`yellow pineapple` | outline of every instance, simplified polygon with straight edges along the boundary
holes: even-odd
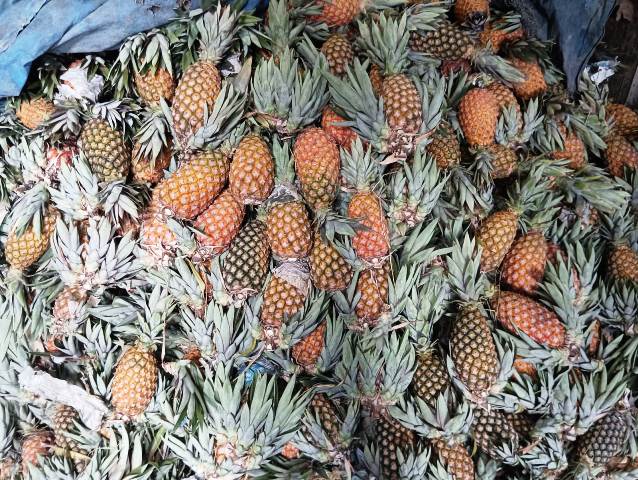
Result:
[[[229,180],[229,189],[235,196],[246,204],[258,204],[267,199],[271,192],[274,184],[274,162],[268,144],[260,137],[256,135],[248,135],[242,139],[234,153],[230,167]]]

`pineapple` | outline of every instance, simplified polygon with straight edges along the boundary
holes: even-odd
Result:
[[[451,129],[447,127],[442,127],[432,135],[430,143],[427,146],[427,153],[435,159],[438,168],[442,170],[452,168],[460,164],[461,156],[461,150],[460,143],[457,137]]]
[[[166,101],[170,103],[173,97],[175,88],[173,75],[167,68],[157,68],[155,71],[149,70],[143,73],[135,73],[134,80],[136,90],[140,98],[150,105],[158,104],[162,98]]]
[[[156,184],[164,178],[164,172],[170,165],[172,157],[172,152],[170,146],[162,148],[157,158],[151,158],[143,153],[143,147],[141,143],[135,142],[133,147],[132,156],[131,172],[134,180],[138,182],[144,182],[152,184]]]
[[[55,111],[55,106],[50,100],[43,98],[35,98],[37,99],[23,100],[21,101],[16,111],[16,116],[28,129],[33,130],[41,126]]]
[[[417,358],[416,369],[413,378],[413,385],[414,393],[432,407],[434,407],[437,397],[443,393],[450,385],[450,379],[446,368],[437,350],[430,348],[420,353]]]
[[[335,198],[339,187],[340,162],[339,151],[333,139],[324,131],[318,128],[307,128],[296,138],[293,151],[294,163],[303,198],[313,211],[324,211],[330,209]]]
[[[566,328],[560,321],[556,314],[533,299],[517,293],[502,291],[495,296],[492,302],[496,318],[505,328],[514,333],[519,329],[536,342],[551,348],[563,348],[566,343]]]
[[[454,4],[454,16],[458,23],[465,23],[475,27],[482,28],[483,25],[487,20],[489,16],[489,0],[456,0]]]
[[[357,137],[356,132],[351,127],[339,125],[341,123],[347,121],[339,115],[330,107],[325,107],[322,114],[321,127],[339,146],[344,148],[349,149]]]
[[[324,348],[326,328],[326,322],[322,322],[309,334],[299,342],[294,345],[292,349],[292,356],[296,363],[301,366],[307,371],[311,372],[315,370],[317,362]]]
[[[304,306],[310,287],[309,274],[305,265],[301,263],[288,262],[281,265],[274,270],[264,290],[260,318],[263,330],[263,335],[268,344],[272,346],[278,346],[279,336],[283,322],[301,311]]]
[[[256,135],[248,135],[242,139],[234,153],[232,162],[230,166],[229,183],[229,189],[235,196],[246,204],[259,204],[268,198],[274,186],[274,162],[268,144],[260,137]]]
[[[518,435],[522,438],[528,439],[534,428],[535,423],[532,417],[525,413],[505,413],[505,416],[514,429]]]
[[[79,144],[92,170],[100,180],[108,182],[125,178],[128,174],[131,161],[131,151],[121,132],[109,124],[107,120],[100,118],[92,118],[84,125],[79,140]]]
[[[174,231],[169,227],[164,217],[151,210],[143,216],[140,229],[140,246],[144,251],[152,263],[158,262],[163,264],[174,256],[178,247],[178,238]]]
[[[537,231],[533,231],[524,235],[515,241],[506,256],[503,262],[501,274],[501,280],[510,288],[520,293],[531,294],[535,293],[544,274],[545,266],[548,259],[548,244],[542,232]]]
[[[514,240],[518,226],[519,215],[512,209],[507,209],[493,213],[483,221],[477,234],[477,238],[482,248],[481,263],[482,270],[486,272],[490,272],[498,268],[509,250]]]
[[[346,73],[347,69],[353,61],[354,53],[352,45],[345,35],[338,33],[336,33],[329,36],[323,44],[321,48],[321,52],[326,57],[331,74],[342,76]]]
[[[85,289],[78,286],[65,286],[61,293],[56,297],[53,308],[53,314],[54,322],[50,329],[50,333],[55,338],[69,334],[69,326],[73,325],[73,321],[80,316],[88,299],[88,295]]]
[[[273,197],[268,203],[266,217],[267,234],[273,255],[280,260],[292,260],[304,258],[308,256],[312,247],[312,233],[310,221],[306,207],[299,197],[294,187],[294,168],[290,157],[288,144],[281,145],[277,140],[274,147],[276,160],[277,178],[277,190]]]
[[[638,135],[638,114],[626,105],[611,103],[606,106],[607,119],[612,125],[612,129],[615,134],[627,137]]]
[[[494,81],[484,87],[496,97],[497,103],[500,109],[512,107],[514,108],[520,118],[521,112],[520,105],[513,91],[507,86],[501,82]]]
[[[562,139],[563,139],[563,149],[552,152],[553,157],[560,160],[569,160],[568,167],[574,169],[579,169],[585,166],[586,162],[586,149],[585,145],[576,132],[567,129],[564,124],[560,123],[558,128]]]
[[[416,441],[416,437],[415,432],[403,426],[398,421],[382,416],[377,419],[376,428],[376,435],[378,447],[381,459],[381,466],[382,478],[385,480],[400,480],[399,470],[401,465],[398,458],[397,451],[400,450],[406,455],[414,448]]]
[[[74,431],[75,423],[79,418],[78,412],[71,406],[63,404],[56,404],[51,415],[51,422],[54,434],[55,445],[60,448],[66,451],[70,451],[85,454],[86,452],[80,447],[79,443],[67,433]]]
[[[514,58],[510,60],[514,67],[523,73],[525,80],[518,82],[513,82],[512,87],[516,95],[523,100],[529,100],[546,92],[548,88],[544,78],[543,72],[537,61],[527,61]]]
[[[373,89],[373,91],[376,95],[380,97],[382,93],[384,77],[382,69],[376,64],[372,64],[370,67],[369,76],[370,81]]]
[[[242,229],[232,243],[222,266],[222,275],[226,289],[233,299],[239,302],[260,291],[268,273],[270,258],[270,248],[268,244],[265,224],[258,220],[252,220]]]
[[[158,365],[154,354],[142,345],[136,345],[128,348],[120,357],[117,363],[111,387],[111,401],[117,413],[130,417],[138,416],[146,410],[156,391],[158,380]]]
[[[15,228],[11,229],[5,245],[4,253],[7,261],[12,268],[21,271],[27,269],[37,261],[46,251],[49,247],[49,240],[54,231],[57,218],[57,214],[50,210],[44,217],[40,232],[32,225],[26,228],[23,232],[19,233]]]
[[[43,430],[30,433],[23,438],[21,448],[21,457],[22,471],[23,475],[27,475],[30,465],[38,465],[40,457],[50,455],[50,450],[54,443],[54,437],[52,432]]]
[[[612,458],[622,449],[626,442],[629,432],[629,428],[627,415],[623,412],[614,410],[593,424],[586,433],[577,439],[577,459],[583,464],[594,467],[601,467],[607,465]]]
[[[321,13],[314,19],[320,22],[324,22],[330,26],[341,26],[346,25],[352,22],[362,9],[362,4],[361,0],[319,0],[317,3],[321,9]]]
[[[467,141],[471,146],[480,147],[486,147],[494,144],[496,130],[499,114],[499,109],[496,97],[490,90],[483,88],[473,88],[464,95],[459,104],[458,111],[459,122]]]
[[[516,356],[514,360],[513,365],[514,369],[521,375],[526,375],[532,378],[536,379],[538,375],[537,367],[532,363],[525,360],[521,357]]]
[[[448,444],[444,439],[437,439],[432,442],[436,453],[442,462],[447,466],[447,470],[455,480],[475,480],[474,465],[472,459],[465,446],[459,443]]]
[[[517,168],[517,156],[514,150],[506,146],[498,144],[494,144],[487,147],[482,153],[489,157],[491,168],[490,175],[495,180],[504,179],[510,177]]]
[[[231,191],[227,189],[220,194],[206,210],[197,216],[192,225],[202,233],[197,235],[198,245],[198,251],[197,256],[199,260],[205,260],[213,256],[221,254],[227,249],[238,234],[244,217],[244,206],[242,202],[235,197]]]
[[[352,240],[352,245],[358,258],[373,266],[378,266],[384,263],[390,251],[390,245],[388,224],[379,195],[372,189],[380,176],[380,167],[372,156],[370,147],[365,152],[363,146],[358,139],[353,145],[351,152],[342,151],[343,164],[343,177],[346,184],[354,188],[356,192],[352,197],[348,206],[347,214],[349,218],[359,221],[365,229],[358,230]]]
[[[608,148],[604,151],[604,156],[607,162],[609,172],[616,177],[623,177],[625,167],[632,170],[638,169],[638,150],[625,138],[619,135],[612,134],[605,139]]]
[[[181,219],[193,219],[207,208],[222,190],[226,183],[229,168],[227,159],[221,151],[208,151],[199,151],[186,162],[181,165],[171,176],[159,183],[154,192],[154,198],[166,213]]]
[[[614,279],[627,280],[633,282],[638,282],[638,254],[629,245],[623,244],[614,246],[608,260],[610,274]]]
[[[499,52],[505,43],[514,42],[523,39],[525,35],[524,31],[520,24],[520,20],[515,18],[509,19],[504,17],[488,24],[480,34],[479,39],[482,45],[486,47],[490,47],[494,52]]]
[[[479,448],[493,457],[498,458],[497,448],[504,444],[510,444],[515,451],[518,446],[519,438],[517,433],[505,414],[501,411],[491,408],[477,407],[473,409],[473,421],[470,428],[470,433]]]
[[[357,318],[366,325],[374,325],[377,321],[388,309],[389,278],[390,268],[389,261],[386,261],[376,268],[370,268],[362,271],[359,276],[356,286],[356,291],[360,296],[355,311]]]
[[[351,281],[353,274],[352,266],[347,262],[329,240],[324,240],[318,231],[314,236],[313,244],[309,258],[310,271],[314,286],[319,289],[331,292],[343,290],[347,288]]]
[[[175,90],[172,106],[173,127],[175,132],[175,138],[181,149],[186,149],[191,138],[203,125],[205,111],[210,112],[222,88],[221,75],[217,65],[234,40],[239,29],[238,24],[239,14],[229,7],[223,7],[219,3],[214,12],[206,11],[199,18],[191,19],[192,30],[196,37],[188,40],[192,42],[199,41],[199,55],[197,61],[189,66],[183,73]]]

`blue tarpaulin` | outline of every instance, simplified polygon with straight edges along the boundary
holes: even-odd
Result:
[[[138,32],[148,30],[166,23],[175,17],[175,9],[181,2],[174,0],[0,0],[0,98],[19,94],[26,81],[32,61],[47,52],[60,53],[80,53],[99,52],[117,48],[125,38]],[[260,0],[249,0],[244,8],[253,9],[259,4]],[[192,9],[200,5],[199,0],[194,0],[188,3]]]

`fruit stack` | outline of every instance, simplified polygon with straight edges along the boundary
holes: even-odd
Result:
[[[177,13],[170,25],[130,37],[118,51],[78,58],[46,56],[33,69],[32,79],[20,97],[9,100],[0,120],[0,319],[0,478],[219,479],[638,479],[635,391],[638,387],[638,113],[608,100],[607,87],[582,74],[576,94],[566,92],[563,73],[551,62],[551,45],[528,36],[517,13],[491,10],[488,0],[445,2],[390,0],[272,0],[263,19],[223,6]]]

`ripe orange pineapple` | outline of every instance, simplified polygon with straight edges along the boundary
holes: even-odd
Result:
[[[51,211],[45,214],[43,223],[39,235],[34,229],[33,225],[29,226],[22,234],[18,234],[15,228],[11,230],[7,239],[4,253],[7,261],[12,268],[19,270],[24,270],[32,265],[45,253],[49,246],[49,240],[54,231],[57,218],[57,214]]]
[[[638,150],[625,138],[619,135],[612,134],[605,139],[608,148],[603,152],[608,165],[608,169],[611,174],[617,177],[622,177],[624,172],[624,167],[634,170],[638,167]]]
[[[517,356],[514,360],[513,365],[517,372],[523,375],[527,375],[533,378],[537,378],[537,370],[536,366],[532,363],[525,360],[521,357]]]
[[[614,246],[608,260],[610,275],[617,279],[638,282],[638,255],[628,244],[620,244]]]
[[[160,206],[173,216],[183,219],[192,219],[205,210],[225,186],[229,168],[227,158],[219,151],[200,151],[177,169],[171,176],[159,183],[154,192],[154,197]]]
[[[531,294],[535,293],[544,274],[546,263],[548,259],[548,244],[542,232],[536,231],[532,231],[516,240],[507,254],[503,262],[501,274],[501,280],[508,286],[514,290],[522,293]]]
[[[259,204],[268,198],[274,186],[274,162],[268,144],[260,137],[256,135],[248,135],[242,139],[234,153],[229,175],[229,190],[246,204]]]
[[[22,441],[21,450],[21,457],[22,471],[23,475],[27,475],[29,469],[29,465],[37,465],[39,462],[39,457],[48,456],[54,444],[54,437],[52,432],[44,430],[42,431],[36,431],[25,436]]]
[[[352,143],[357,137],[356,132],[350,127],[338,125],[346,120],[339,115],[330,107],[326,107],[323,111],[321,123],[321,126],[324,131],[330,135],[339,146],[349,149]]]
[[[499,115],[499,109],[496,97],[491,91],[484,88],[474,88],[466,93],[459,103],[458,114],[460,124],[466,139],[471,146],[488,146],[493,144]]]
[[[539,64],[534,61],[529,62],[519,59],[513,58],[509,60],[515,67],[525,75],[525,80],[521,82],[513,82],[513,90],[518,97],[524,100],[528,100],[541,94],[547,91],[547,85],[545,81],[543,72]]]
[[[150,70],[144,73],[136,73],[134,78],[136,91],[140,97],[149,104],[154,105],[158,104],[161,98],[170,103],[173,97],[175,88],[173,76],[171,75],[170,71],[165,68],[157,68],[155,72]]]
[[[359,230],[352,239],[352,245],[356,253],[359,258],[376,266],[385,259],[389,253],[389,234],[387,221],[379,198],[373,191],[360,191],[353,196],[348,207],[348,217],[352,219],[358,220],[365,229]]]
[[[560,160],[569,160],[568,166],[573,169],[580,169],[586,164],[586,148],[584,143],[576,133],[566,128],[562,122],[559,126],[559,130],[563,141],[564,147],[563,149],[552,152],[553,157]]]
[[[607,120],[613,122],[613,132],[619,135],[631,137],[631,136],[638,135],[638,113],[625,105],[621,104],[610,103],[606,106]]]
[[[133,146],[131,171],[134,179],[138,182],[145,182],[155,184],[164,178],[164,172],[170,165],[172,155],[171,147],[166,147],[162,149],[157,158],[153,159],[146,156],[141,152],[141,144],[137,141]]]
[[[334,141],[326,132],[319,128],[306,128],[297,138],[295,142],[293,152],[295,168],[301,188],[304,199],[311,209],[318,211],[330,209],[335,198],[339,187],[340,162],[339,151]]]
[[[162,263],[173,257],[178,246],[178,240],[176,235],[167,224],[163,216],[153,211],[149,211],[143,216],[140,231],[140,246],[144,251],[152,264],[156,261]]]
[[[317,21],[326,23],[330,26],[339,26],[346,25],[352,22],[362,9],[362,4],[361,0],[320,0],[316,3],[321,7],[321,12],[316,18]]]
[[[321,48],[321,51],[326,58],[331,72],[335,75],[341,76],[345,74],[348,67],[353,61],[354,57],[354,53],[352,45],[345,35],[338,33],[336,33],[331,35],[326,39]]]
[[[436,453],[442,462],[447,468],[447,472],[456,480],[474,480],[475,478],[473,461],[465,446],[459,443],[448,444],[444,439],[435,439],[433,445]]]
[[[44,98],[36,98],[38,99],[26,100],[22,100],[16,112],[16,116],[28,129],[32,130],[37,128],[43,124],[53,113],[55,109],[53,102]]]
[[[510,29],[506,29],[500,28],[503,22],[496,21],[485,27],[479,36],[479,40],[483,46],[490,46],[494,52],[499,52],[505,43],[512,42],[522,39],[525,35],[522,28]]]
[[[279,335],[283,322],[297,313],[302,309],[309,291],[309,277],[308,272],[302,264],[292,262],[283,264],[274,271],[264,290],[260,318],[263,331],[263,339],[270,345],[274,347],[279,345]]]
[[[210,206],[195,219],[193,226],[197,229],[204,233],[197,236],[198,244],[198,256],[201,260],[205,260],[213,256],[218,255],[225,251],[239,232],[244,216],[244,205],[227,189],[218,196]]]
[[[566,340],[566,329],[555,313],[534,300],[519,293],[500,291],[493,300],[493,304],[497,320],[506,328],[512,332],[521,331],[538,343],[545,345],[550,348],[561,348],[565,346]]]
[[[321,290],[330,291],[340,291],[345,289],[349,285],[353,275],[352,267],[343,257],[335,247],[327,240],[322,239],[320,233],[315,233],[312,249],[310,253],[309,262],[312,280],[315,287]]]
[[[418,133],[422,122],[422,102],[421,97],[413,81],[406,74],[398,73],[384,77],[381,93],[381,97],[383,98],[385,115],[390,129],[400,136],[404,134],[414,134]]]
[[[381,69],[378,65],[374,64],[370,66],[369,76],[374,92],[377,96],[381,96],[383,87],[384,77],[383,73]]]
[[[454,4],[454,16],[457,22],[480,26],[489,18],[489,0],[456,0]]]
[[[292,349],[292,356],[296,363],[308,371],[313,371],[320,356],[323,350],[325,342],[326,323],[322,322],[309,334],[299,342],[294,345]]]
[[[111,401],[117,413],[131,417],[137,416],[146,410],[156,391],[158,378],[158,370],[156,358],[151,352],[141,345],[131,347],[122,354],[117,363],[111,387]]]
[[[266,220],[268,239],[274,256],[281,260],[291,260],[304,258],[309,255],[312,245],[312,237],[310,220],[304,203],[298,200],[292,200],[290,201],[278,202],[268,209]]]
[[[389,261],[385,261],[380,267],[367,269],[360,272],[356,287],[356,292],[360,295],[359,300],[355,308],[356,317],[365,324],[376,324],[376,322],[388,308],[387,304],[389,289],[389,278],[390,268]]]
[[[478,241],[482,248],[481,263],[481,269],[485,272],[490,272],[498,268],[509,250],[514,240],[518,226],[518,220],[519,216],[513,209],[506,209],[491,214],[483,221],[477,234]]]
[[[443,127],[433,134],[430,142],[426,148],[428,154],[435,159],[438,169],[446,169],[454,167],[460,163],[461,157],[461,150],[460,143],[457,137],[451,129]]]

